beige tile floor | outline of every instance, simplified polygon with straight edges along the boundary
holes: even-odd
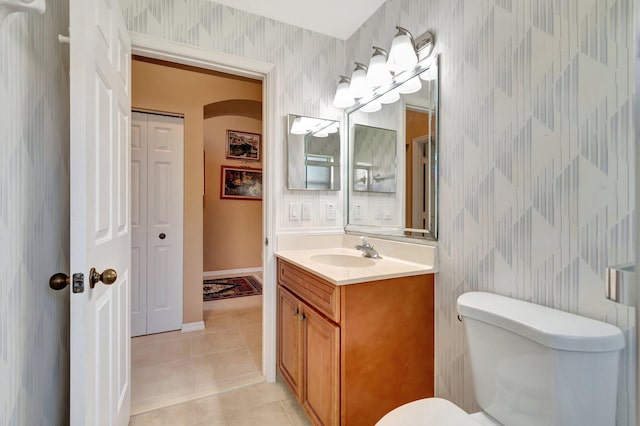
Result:
[[[248,385],[264,382],[262,374],[262,296],[252,296],[211,302],[205,302],[204,311],[205,330],[188,333],[178,331],[132,338],[132,415],[138,414],[189,401]],[[181,412],[183,403],[166,409],[169,417]],[[153,418],[152,412],[144,418]]]
[[[130,426],[270,426],[288,426],[311,425],[299,405],[293,398],[285,384],[281,383],[260,383],[238,389],[148,412],[131,418]]]

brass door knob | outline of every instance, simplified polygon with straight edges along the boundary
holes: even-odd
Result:
[[[90,288],[94,288],[96,284],[100,281],[106,285],[110,285],[114,283],[117,279],[117,272],[113,269],[107,269],[100,273],[94,268],[91,268],[89,276]]]
[[[49,285],[51,289],[56,290],[61,290],[65,288],[70,282],[70,277],[67,275],[63,273],[57,273],[53,275],[52,275],[49,280]]]

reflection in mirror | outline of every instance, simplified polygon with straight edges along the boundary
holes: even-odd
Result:
[[[349,169],[348,218],[347,231],[379,236],[437,239],[438,208],[437,183],[438,172],[437,168],[438,146],[437,128],[438,118],[438,65],[436,56],[430,65],[417,67],[413,78],[407,78],[404,83],[390,86],[387,92],[376,92],[376,97],[370,98],[349,110],[346,123],[349,129]],[[377,143],[369,145],[358,136],[362,130],[384,132],[389,138],[388,145]],[[400,93],[400,101],[385,103],[386,98],[392,99],[398,96],[385,96],[390,92]],[[387,164],[381,158],[389,156],[393,152],[393,169],[389,169]],[[381,186],[374,188],[376,175],[380,178]],[[376,105],[380,100],[382,104],[381,109]]]
[[[340,150],[339,121],[326,120],[289,114],[287,119],[288,131],[287,143],[288,169],[288,189],[321,190],[340,190]]]
[[[406,186],[405,235],[418,235],[425,229],[433,229],[436,220],[435,197],[436,193],[434,189],[437,171],[436,166],[436,138],[432,135],[435,128],[435,115],[432,109],[413,106],[407,104],[405,117],[406,140],[405,144]]]
[[[396,193],[396,131],[357,124],[353,126],[354,181],[353,190],[363,192],[373,192]]]

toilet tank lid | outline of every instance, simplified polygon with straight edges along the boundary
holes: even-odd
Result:
[[[621,330],[616,326],[592,319],[528,302],[495,294],[483,292],[469,292],[461,295],[457,300],[458,311],[461,316],[479,320],[513,332],[528,338],[550,348],[572,351],[597,352],[617,351],[623,348],[625,344]]]

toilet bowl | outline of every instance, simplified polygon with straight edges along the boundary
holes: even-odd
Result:
[[[375,426],[494,426],[498,425],[555,426],[615,426],[617,381],[620,352],[624,345],[623,333],[613,325],[520,300],[483,292],[469,292],[458,297],[458,311],[463,321],[473,381],[473,395],[482,411],[470,415],[451,402],[441,398],[427,398],[407,403],[389,412],[377,422]]]
[[[398,426],[400,425],[411,426],[496,426],[500,424],[492,420],[483,413],[469,414],[448,400],[440,398],[427,398],[408,403],[397,408],[388,413],[375,424],[378,426]]]

